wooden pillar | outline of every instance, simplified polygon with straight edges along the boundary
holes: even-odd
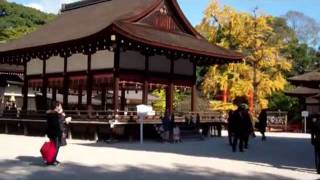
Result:
[[[147,55],[145,55],[145,70],[144,75],[145,77],[143,85],[142,101],[142,105],[143,104],[147,105],[148,103],[148,99],[149,85],[148,80],[149,64],[149,56]]]
[[[193,69],[193,84],[191,88],[192,88],[191,91],[191,112],[193,112],[197,111],[196,107],[197,101],[196,103],[197,99],[197,94],[196,79],[196,65],[194,62]]]
[[[104,85],[103,85],[101,91],[101,109],[104,110],[106,109],[106,92],[107,94],[106,90],[106,86]]]
[[[28,84],[27,69],[27,61],[25,61],[24,64],[24,82],[22,90],[23,100],[23,104],[22,109],[23,111],[27,111],[28,109]]]
[[[27,136],[28,135],[28,131],[27,122],[24,122],[23,125],[24,136]]]
[[[114,81],[113,94],[113,102],[114,110],[116,113],[119,109],[119,94],[118,96],[119,88],[119,77],[114,77]]]
[[[119,94],[118,96],[119,90],[119,81],[120,83],[119,73],[120,55],[119,43],[117,41],[117,45],[115,49],[114,50],[114,73],[113,96],[113,104],[114,112],[117,112],[119,109]]]
[[[82,106],[82,100],[83,90],[81,85],[79,85],[78,90],[78,109],[80,110]]]
[[[174,84],[172,82],[167,86],[166,93],[166,111],[167,109],[170,114],[173,112],[174,95]]]
[[[196,93],[197,90],[196,85],[193,85],[191,91],[191,112],[193,112],[197,111],[196,108],[196,103],[197,91]]]
[[[42,97],[43,109],[41,110],[47,110],[48,106],[47,105],[47,93],[48,81],[46,73],[46,65],[47,59],[43,59],[43,65],[42,80]]]
[[[63,107],[64,109],[68,109],[68,104],[69,88],[69,78],[67,73],[68,65],[68,57],[66,56],[64,56],[64,70],[63,74],[64,78],[63,87]]]
[[[168,86],[166,90],[166,110],[168,110],[170,114],[173,113],[174,94],[174,85],[173,81],[174,75],[174,60],[172,57],[170,60],[170,80]]]
[[[57,101],[57,97],[56,99],[57,95],[57,89],[56,88],[52,88],[52,101]]]
[[[91,62],[92,56],[90,52],[87,56],[88,60],[87,58],[87,81],[86,85],[87,85],[86,89],[87,93],[87,107],[91,106],[92,104],[92,88],[93,84],[92,80],[93,82],[91,67]]]
[[[125,89],[122,89],[121,92],[121,103],[120,110],[123,111],[125,110],[126,102],[125,93]]]

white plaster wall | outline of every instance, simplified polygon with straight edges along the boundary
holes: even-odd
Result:
[[[83,71],[87,70],[87,55],[81,54],[73,54],[72,56],[68,58],[68,66],[67,70],[68,72]]]
[[[53,56],[47,60],[46,63],[47,63],[46,66],[46,72],[49,73],[56,73],[63,72],[64,70],[64,58],[63,58],[59,56]]]
[[[145,55],[144,57],[141,53],[134,51],[127,51],[125,52],[121,52],[120,55],[120,68],[125,69],[143,70],[145,69]]]
[[[31,59],[27,64],[27,75],[37,75],[42,74],[43,66],[43,61],[39,59],[35,58],[36,59]]]
[[[93,70],[100,69],[109,69],[114,67],[114,52],[113,52],[106,50],[102,50],[104,51],[99,51],[92,55],[92,63],[91,67]]]
[[[161,56],[157,55],[155,56],[151,56],[149,60],[149,70],[153,72],[159,72],[166,73],[170,73],[170,60],[165,56]]]
[[[191,60],[185,59],[179,59],[175,61],[174,68],[174,72],[175,74],[184,75],[193,75],[193,63],[189,61]]]

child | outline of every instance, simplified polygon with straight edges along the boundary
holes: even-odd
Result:
[[[180,133],[180,129],[175,123],[173,130],[173,139],[174,143],[176,143],[181,142]]]

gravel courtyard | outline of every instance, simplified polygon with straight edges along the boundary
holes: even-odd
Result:
[[[53,180],[57,179],[62,180],[96,180],[101,179],[106,180],[110,179],[119,180],[135,180],[139,179],[148,180],[158,180],[173,179],[177,180],[206,179],[229,180],[233,179],[242,180],[286,179],[291,180],[297,179],[310,180],[315,180],[320,178],[315,172],[314,167],[313,149],[310,143],[310,135],[301,134],[269,133],[267,141],[262,142],[259,136],[251,140],[249,149],[243,153],[237,152],[235,153],[231,152],[231,148],[227,143],[227,138],[209,138],[203,141],[193,141],[189,140],[179,144],[148,142],[142,145],[137,142],[132,143],[126,142],[122,142],[111,144],[77,140],[68,141],[68,146],[62,148],[58,158],[62,163],[60,166],[54,167],[43,166],[39,151],[41,146],[46,139],[45,137],[30,137],[0,134],[0,180]]]

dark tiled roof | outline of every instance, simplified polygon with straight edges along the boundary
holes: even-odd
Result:
[[[300,75],[289,78],[288,79],[289,81],[294,82],[296,81],[301,82],[320,82],[320,70],[318,70],[310,72]]]
[[[285,91],[285,94],[290,96],[301,97],[305,97],[312,96],[316,95],[320,93],[320,89],[316,89],[300,86],[295,89],[290,91]]]
[[[158,29],[135,23],[134,22],[139,17],[143,17],[160,5],[165,0],[112,0],[108,1],[100,0],[86,0],[85,2],[97,1],[97,3],[92,3],[74,8],[64,11],[53,21],[45,25],[34,32],[18,40],[0,46],[0,53],[13,52],[18,52],[19,50],[37,48],[49,45],[60,45],[69,42],[86,38],[113,27],[125,36],[144,43],[180,51],[194,53],[194,54],[207,56],[218,59],[229,60],[232,62],[242,60],[244,55],[216,46],[210,44],[196,33],[194,29],[185,18],[177,4],[176,0],[166,0],[167,3],[172,5],[184,25],[188,29],[190,34],[179,33],[175,33],[159,30]]]
[[[90,36],[107,28],[114,22],[118,20],[125,19],[135,16],[139,15],[159,0],[113,0],[104,2],[103,2],[64,12],[58,16],[55,20],[43,26],[34,32],[22,38],[12,42],[0,46],[0,52],[41,46],[51,44],[53,44],[75,40]]]
[[[116,22],[115,25],[124,35],[128,36],[133,39],[142,41],[148,44],[159,46],[167,47],[183,51],[191,52],[208,56],[212,56],[222,58],[237,60],[241,60],[244,56],[242,54],[225,49],[215,45],[212,45],[203,39],[198,39],[188,34],[182,33],[177,33],[169,32],[157,29],[156,29],[151,26],[140,24],[129,23],[123,22]]]

